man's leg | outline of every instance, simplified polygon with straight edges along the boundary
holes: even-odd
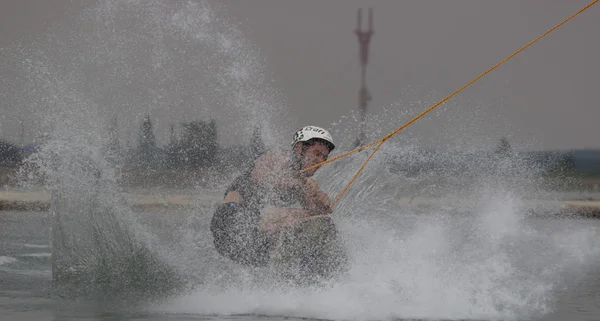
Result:
[[[221,204],[215,212],[212,219],[210,228],[213,235],[215,247],[220,254],[240,264],[258,266],[266,264],[265,249],[264,240],[259,236],[258,227],[259,213],[255,211],[249,210],[240,205],[235,205]]]

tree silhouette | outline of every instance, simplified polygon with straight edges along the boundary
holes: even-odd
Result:
[[[144,119],[141,126],[141,133],[139,141],[139,146],[140,150],[144,151],[148,151],[152,150],[156,147],[155,138],[153,130],[153,126],[149,115],[147,114]]]
[[[194,168],[211,166],[214,161],[218,147],[216,122],[212,120],[208,122],[200,120],[191,121],[181,124],[184,131],[180,142],[176,144],[181,162],[190,167]]]
[[[153,164],[156,148],[155,136],[153,130],[153,126],[149,114],[147,114],[144,119],[141,125],[141,131],[139,141],[139,153],[141,165],[145,166],[149,166]]]
[[[505,157],[510,156],[512,153],[512,149],[508,140],[506,137],[502,137],[500,140],[499,144],[496,149],[495,152],[498,156]]]

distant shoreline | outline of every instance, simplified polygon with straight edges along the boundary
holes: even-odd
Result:
[[[137,209],[160,208],[183,209],[197,207],[215,208],[221,200],[222,194],[215,190],[206,190],[198,193],[166,193],[133,192],[127,193],[126,198],[131,206]],[[600,219],[600,198],[593,200],[530,200],[524,202],[524,209],[527,214],[536,217],[561,218],[581,218]],[[476,202],[458,197],[417,197],[403,196],[393,200],[401,207],[407,208],[418,214],[439,213],[439,208],[448,213],[457,212],[469,212]],[[49,193],[42,191],[0,191],[0,211],[36,211],[45,212],[50,209],[51,198]]]

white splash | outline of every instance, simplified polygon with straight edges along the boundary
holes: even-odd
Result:
[[[0,266],[10,264],[16,262],[17,260],[16,258],[7,256],[0,256]]]

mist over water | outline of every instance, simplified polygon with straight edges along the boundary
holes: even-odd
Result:
[[[58,26],[49,33],[47,45],[21,51],[30,89],[27,98],[43,123],[48,139],[41,152],[28,160],[48,177],[46,188],[53,194],[53,214],[61,217],[54,229],[60,229],[64,265],[97,266],[108,256],[117,260],[137,252],[154,265],[145,275],[134,263],[142,283],[180,281],[179,275],[184,275],[185,291],[149,309],[154,312],[205,314],[255,314],[340,319],[457,318],[482,319],[497,318],[522,319],[551,311],[555,293],[564,286],[563,279],[598,258],[600,247],[596,243],[599,231],[590,226],[557,230],[528,217],[526,200],[545,194],[535,175],[543,170],[516,156],[472,162],[466,172],[457,169],[464,158],[450,151],[442,155],[448,160],[447,167],[411,174],[394,168],[394,160],[401,159],[401,165],[417,164],[435,156],[422,152],[416,140],[402,138],[403,131],[385,143],[339,202],[333,215],[351,256],[351,271],[345,279],[319,288],[293,288],[266,282],[263,272],[243,269],[216,255],[207,226],[213,209],[195,205],[180,214],[190,217],[168,236],[175,241],[167,244],[139,219],[119,183],[119,164],[114,162],[105,146],[109,143],[108,124],[116,114],[122,133],[127,134],[148,112],[158,120],[157,129],[182,120],[173,118],[173,110],[184,110],[184,118],[219,118],[219,128],[247,142],[255,125],[260,124],[265,144],[287,146],[292,134],[285,105],[272,87],[257,49],[245,40],[234,26],[227,23],[215,4],[206,2],[123,1],[105,0],[66,26]],[[322,188],[335,199],[374,147],[323,166],[316,176]],[[402,109],[392,108],[369,119],[369,135],[373,140],[384,136],[435,102],[416,101]],[[397,204],[397,198],[435,194],[460,195],[464,202],[424,212]],[[358,128],[357,116],[351,112],[330,127],[339,148],[334,154],[350,149]],[[454,117],[457,125],[477,121],[476,116]],[[469,136],[467,126],[441,135]],[[462,152],[480,150],[465,139]],[[163,278],[143,278],[159,270]],[[120,271],[124,280],[131,279],[130,271]],[[190,227],[193,220],[199,221],[197,229]],[[23,186],[31,183],[24,177]]]
[[[116,286],[127,286],[129,279],[139,278],[142,283],[163,282],[162,288],[179,281],[179,266],[162,266],[156,260],[173,263],[170,250],[156,243],[154,237],[137,222],[120,182],[119,170],[122,165],[108,147],[110,143],[109,126],[114,118],[120,123],[121,132],[130,130],[147,114],[158,116],[158,129],[162,121],[175,122],[196,118],[222,117],[225,121],[220,127],[223,132],[231,131],[247,145],[252,128],[261,127],[265,142],[270,144],[277,135],[277,126],[285,126],[285,122],[273,120],[284,110],[280,108],[262,76],[257,56],[237,31],[218,18],[206,2],[186,2],[166,4],[160,1],[101,1],[99,5],[88,10],[68,25],[59,25],[49,32],[46,46],[40,46],[34,50],[19,48],[24,57],[23,66],[29,81],[29,100],[42,122],[44,142],[41,151],[30,158],[27,168],[38,167],[46,179],[46,187],[52,194],[55,257],[61,257],[56,264],[63,270],[77,265],[80,278],[101,279]],[[168,118],[173,109],[181,114],[185,115],[183,119]],[[150,264],[149,271],[139,271],[141,264]],[[33,183],[25,177],[21,184],[25,186]],[[151,280],[157,273],[166,279]],[[97,265],[99,270],[88,271]]]
[[[258,50],[245,40],[240,33],[223,18],[218,4],[205,1],[183,1],[179,2],[102,0],[73,19],[52,27],[44,38],[38,40],[30,47],[14,46],[13,55],[20,59],[29,81],[28,97],[23,99],[40,117],[40,126],[56,131],[61,121],[77,123],[88,120],[70,133],[87,132],[87,122],[105,131],[110,119],[117,116],[122,144],[136,144],[137,129],[147,112],[155,120],[158,142],[167,142],[169,126],[190,119],[217,119],[220,134],[247,143],[253,127],[263,125],[266,143],[277,143],[274,138],[284,133],[290,117],[262,67]]]
[[[577,273],[585,274],[589,263],[597,260],[600,248],[595,244],[599,229],[582,224],[577,228],[557,231],[554,224],[560,226],[560,221],[539,222],[528,219],[522,199],[509,190],[487,189],[483,188],[467,200],[475,204],[460,215],[455,209],[439,210],[422,214],[388,203],[391,197],[381,187],[386,180],[384,167],[375,160],[355,184],[334,215],[351,254],[352,266],[349,276],[342,281],[317,289],[309,289],[256,287],[242,283],[219,289],[202,289],[153,310],[196,314],[251,314],[351,320],[379,320],[419,318],[430,319],[510,319],[521,320],[543,315],[552,311],[556,293],[566,286],[565,280]],[[358,157],[346,169],[346,174],[340,181],[348,180],[360,163]],[[338,171],[337,175],[325,174],[321,177],[342,177]],[[331,185],[343,186],[339,181]]]

